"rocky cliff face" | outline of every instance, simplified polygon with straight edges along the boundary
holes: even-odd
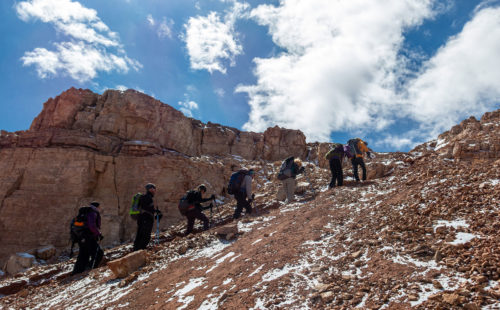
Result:
[[[143,190],[142,186],[148,182],[156,183],[158,187],[156,202],[165,215],[161,227],[167,227],[181,219],[176,208],[177,201],[187,189],[194,187],[201,183],[208,185],[209,191],[224,197],[225,193],[223,189],[232,171],[241,167],[240,159],[271,161],[281,160],[290,154],[302,158],[317,159],[318,148],[307,146],[303,132],[273,127],[263,133],[243,132],[236,129],[210,123],[206,124],[184,116],[181,112],[146,95],[132,90],[123,92],[111,90],[99,95],[87,90],[71,88],[57,97],[46,102],[41,113],[33,122],[29,130],[12,133],[2,131],[0,135],[0,219],[0,262],[4,262],[9,254],[51,243],[60,249],[68,245],[68,227],[70,220],[80,207],[92,200],[101,201],[103,208],[103,234],[107,245],[127,240],[132,236],[136,228],[127,214],[132,194]]]

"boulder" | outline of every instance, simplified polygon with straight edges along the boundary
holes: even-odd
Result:
[[[141,251],[136,251],[129,254],[119,259],[114,260],[107,263],[107,265],[114,274],[116,278],[123,278],[127,276],[138,269],[146,264],[146,254],[145,250],[139,250]]]
[[[233,236],[237,234],[238,234],[238,229],[237,224],[231,224],[227,225],[217,228],[215,232],[218,236],[226,238],[225,237],[232,234]]]
[[[23,271],[28,268],[34,265],[35,261],[36,261],[35,256],[32,255],[27,253],[17,253],[15,254],[10,256],[4,268],[7,274],[12,275],[16,274]]]
[[[43,260],[47,260],[53,257],[56,253],[56,249],[53,245],[50,245],[43,247],[36,250],[36,257]]]

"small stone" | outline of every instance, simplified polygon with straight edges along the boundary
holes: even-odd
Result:
[[[459,303],[459,295],[454,293],[450,294],[444,294],[442,295],[443,299],[443,301],[451,305],[455,305]]]
[[[437,280],[433,280],[432,282],[433,286],[437,289],[441,289],[439,290],[443,289],[443,288],[442,284],[438,281]]]
[[[351,254],[352,259],[353,258],[356,259],[360,257],[362,253],[361,251],[358,251]]]
[[[329,302],[333,301],[334,297],[334,293],[331,291],[326,291],[328,292],[324,292],[320,294],[321,298],[325,303],[329,303]]]

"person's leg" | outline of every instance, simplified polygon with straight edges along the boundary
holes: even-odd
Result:
[[[355,157],[350,161],[352,162],[353,171],[354,179],[355,177],[356,181],[357,181],[361,180],[359,179],[358,170],[358,165],[357,158]]]
[[[135,239],[134,244],[133,250],[136,251],[140,249],[141,249],[141,244],[142,244],[141,240],[143,239],[143,230],[144,232],[143,221],[141,215],[142,214],[139,214],[137,220],[137,231]]]
[[[187,220],[187,224],[186,235],[190,234],[193,230],[195,219],[195,217],[193,215],[193,211],[188,211],[190,212],[186,213]]]
[[[142,249],[146,249],[151,239],[151,234],[153,227],[154,222],[154,218],[151,216],[147,215],[145,220],[144,237],[142,245]]]
[[[246,200],[245,196],[240,194],[241,193],[237,193],[236,195],[235,193],[235,198],[237,201],[237,203],[235,211],[233,215],[234,220],[235,219],[238,219],[241,215],[241,213],[243,209],[244,204],[246,201]]]
[[[92,268],[96,268],[98,267],[103,255],[102,251],[99,246],[99,245],[94,237],[91,237],[89,241],[89,249],[90,259],[89,266],[92,270]]]
[[[295,183],[295,179],[291,178],[287,178],[289,179],[285,179],[283,182],[285,185],[285,190],[288,203],[294,200]]]
[[[203,230],[208,230],[209,226],[209,222],[208,218],[204,215],[202,211],[198,210],[197,210],[196,214],[196,218],[202,221],[203,223]]]
[[[367,172],[365,164],[363,158],[359,158],[359,163],[362,169],[362,180],[365,181],[367,177]]]
[[[334,162],[335,178],[333,181],[335,185],[335,181],[337,182],[337,186],[342,186],[343,184],[343,175],[341,163],[340,159],[335,159]]]
[[[329,188],[331,188],[335,186],[336,171],[335,166],[332,159],[331,161],[330,159],[329,163],[331,174],[331,180],[329,186]]]
[[[85,271],[86,268],[89,260],[89,252],[86,240],[85,239],[77,243],[79,247],[79,252],[72,273],[73,275]]]

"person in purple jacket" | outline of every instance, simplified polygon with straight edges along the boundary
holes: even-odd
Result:
[[[72,274],[80,273],[84,271],[88,268],[90,269],[98,267],[103,257],[104,253],[100,247],[98,242],[103,239],[100,229],[101,225],[100,206],[99,202],[92,202],[89,207],[86,208],[87,215],[85,227],[86,228],[82,239],[78,241],[79,249],[77,260],[76,260]]]

